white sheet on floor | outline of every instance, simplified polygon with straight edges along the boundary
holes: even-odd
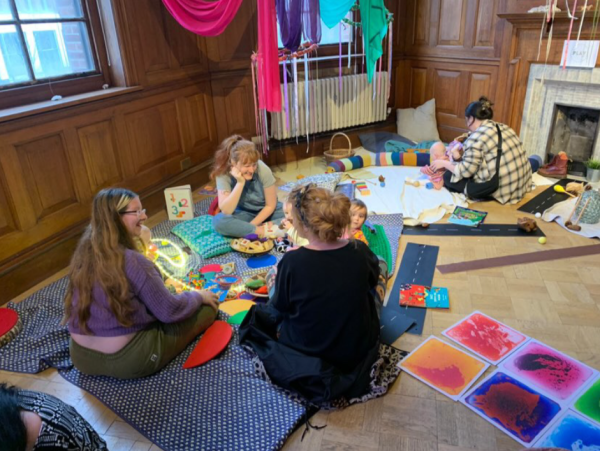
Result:
[[[370,195],[363,195],[356,189],[356,198],[360,199],[367,205],[369,212],[380,214],[392,214],[399,213],[403,214],[405,223],[409,225],[416,225],[422,223],[433,223],[439,221],[447,212],[452,212],[457,205],[468,206],[464,195],[453,194],[444,188],[440,190],[428,190],[424,185],[417,188],[405,183],[406,178],[418,179],[421,177],[420,168],[410,167],[368,167],[369,171],[375,174],[377,178],[371,179],[366,183],[370,192]],[[378,180],[379,175],[385,177],[385,187],[381,187]],[[348,174],[353,175],[353,170]]]
[[[555,221],[562,227],[570,232],[589,238],[600,238],[600,223],[596,224],[577,224],[581,227],[581,231],[574,231],[565,227],[564,223],[568,220],[575,206],[577,200],[576,198],[572,198],[558,203],[546,210],[542,216],[542,219],[547,222]]]
[[[554,185],[557,181],[557,179],[551,179],[544,177],[540,175],[537,172],[532,174],[532,182],[534,186],[543,186]]]

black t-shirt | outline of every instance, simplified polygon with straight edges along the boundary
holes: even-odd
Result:
[[[379,273],[378,259],[363,242],[352,240],[345,246],[336,250],[318,251],[302,247],[286,254],[279,264],[272,304],[283,316],[280,329],[280,342],[306,354],[318,357],[344,370],[351,370],[362,361],[379,337],[379,322],[371,290],[376,286]]]

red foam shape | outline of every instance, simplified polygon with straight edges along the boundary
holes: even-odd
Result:
[[[11,309],[7,308],[0,308],[0,337],[4,335],[10,331],[17,323],[19,319],[19,316],[17,312]]]
[[[190,369],[202,365],[215,357],[223,351],[229,342],[232,336],[232,326],[223,321],[215,321],[205,332],[184,364],[183,369]]]
[[[200,273],[205,274],[205,273],[214,272],[216,273],[221,272],[221,268],[222,269],[220,264],[210,264],[205,266],[200,269]]]

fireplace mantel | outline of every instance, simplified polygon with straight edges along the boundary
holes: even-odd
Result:
[[[546,67],[542,64],[531,65],[521,129],[521,138],[528,155],[538,155],[545,157],[556,104],[600,110],[600,69],[571,69],[565,70],[556,65]],[[593,150],[593,158],[600,158],[600,140],[596,140]]]
[[[507,21],[512,24],[522,26],[527,25],[531,25],[539,30],[543,19],[546,15],[546,13],[499,13],[498,17]],[[554,19],[555,24],[560,24],[565,23],[570,24],[571,20],[567,12],[560,12],[555,14]],[[587,19],[586,21],[593,17],[593,11],[588,11],[586,14]],[[576,16],[578,19],[581,15],[580,11]],[[575,23],[580,23],[577,19]]]
[[[538,56],[540,33],[545,13],[506,14],[502,13],[497,16],[506,20],[506,26],[503,37],[499,80],[507,80],[501,91],[506,94],[502,97],[497,96],[496,101],[499,119],[509,125],[519,133],[521,127],[528,81],[532,64],[544,64],[546,53],[547,32],[542,33],[543,41],[539,61]],[[568,35],[570,20],[566,12],[555,13],[553,29],[553,35],[548,55],[548,65],[558,65],[561,59],[564,41]],[[591,35],[593,13],[587,12],[581,35],[581,40],[589,40]]]

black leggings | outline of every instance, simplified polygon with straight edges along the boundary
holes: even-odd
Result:
[[[470,198],[475,199],[481,200],[492,199],[492,196],[482,196],[480,189],[485,188],[484,183],[474,183],[472,178],[464,178],[457,182],[451,182],[451,180],[453,173],[448,170],[443,174],[444,185],[448,190],[452,192],[465,193],[465,187],[466,189],[466,193]]]

